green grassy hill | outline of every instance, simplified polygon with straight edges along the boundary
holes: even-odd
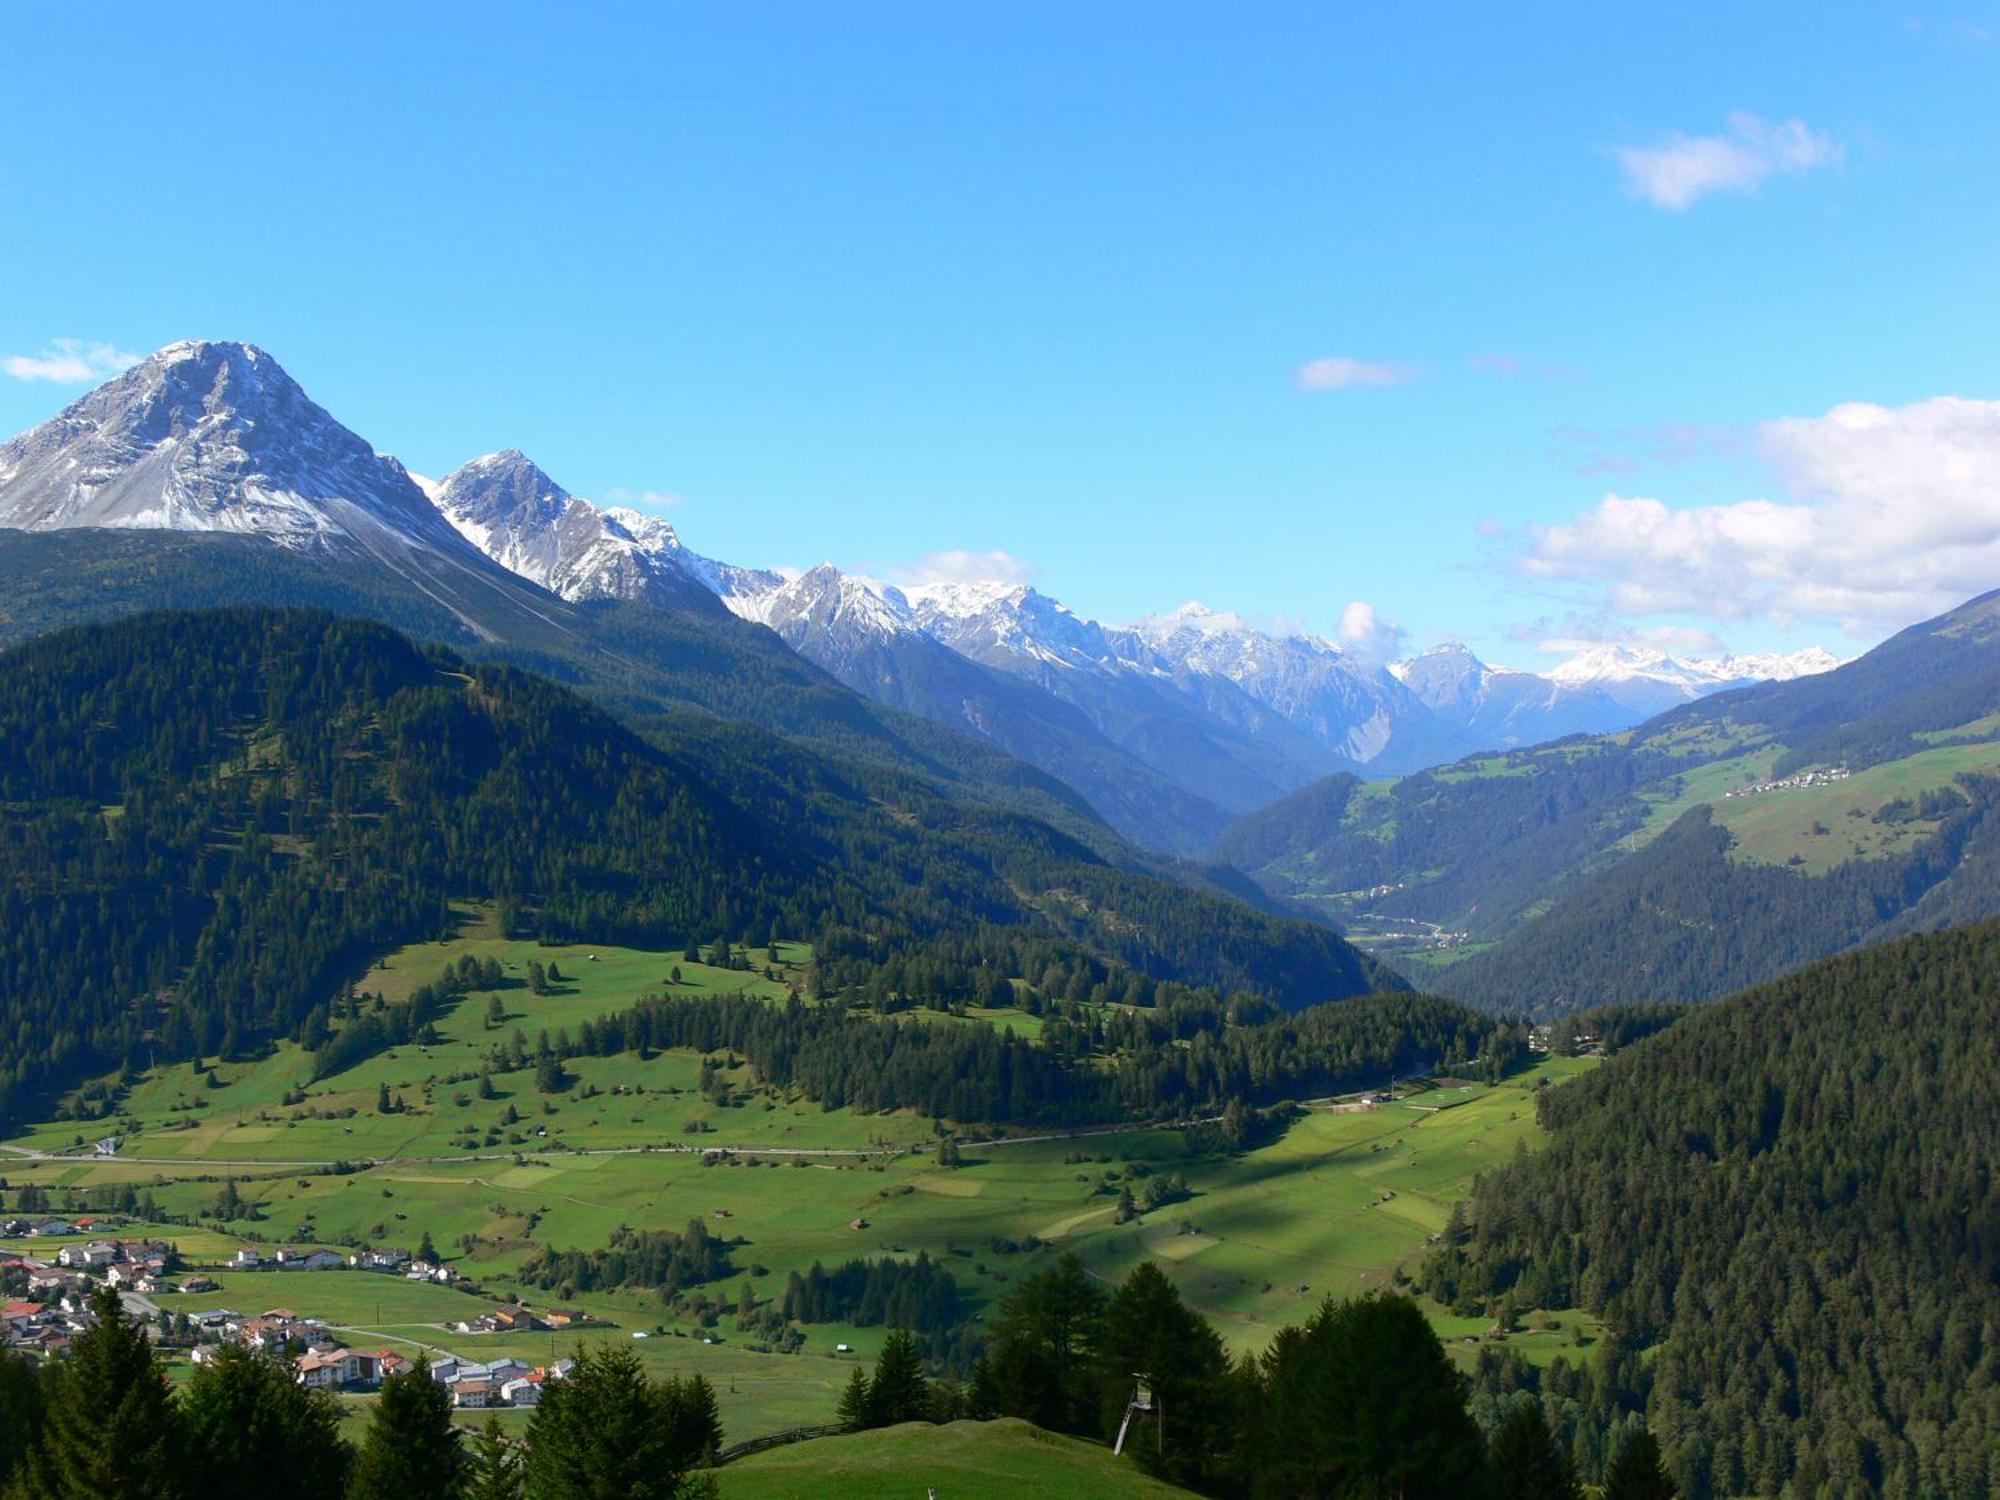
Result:
[[[1712,999],[1832,952],[1913,930],[2000,913],[2000,599],[1991,595],[1908,631],[1831,674],[1716,695],[1627,731],[1484,756],[1384,785],[1332,777],[1234,825],[1214,851],[1289,899],[1315,904],[1365,944],[1422,974],[1424,985],[1489,1008],[1558,1014],[1609,1001]]]
[[[608,1325],[581,1337],[625,1343],[661,1373],[701,1369],[716,1384],[732,1438],[826,1421],[854,1359],[872,1358],[887,1330],[843,1323],[806,1324],[798,1353],[780,1353],[735,1318],[745,1289],[761,1312],[782,1298],[790,1274],[857,1258],[929,1256],[947,1269],[976,1321],[1014,1284],[1071,1250],[1108,1283],[1145,1259],[1159,1265],[1237,1349],[1255,1349],[1324,1298],[1386,1285],[1417,1261],[1475,1177],[1537,1142],[1536,1090],[1591,1065],[1553,1058],[1497,1087],[1459,1082],[1368,1107],[1355,1098],[1311,1107],[1278,1138],[1238,1154],[1178,1129],[1116,1128],[1088,1134],[964,1141],[958,1167],[939,1166],[936,1123],[913,1114],[830,1109],[714,1055],[728,1097],[700,1091],[703,1055],[683,1050],[574,1059],[575,1083],[555,1096],[534,1091],[531,1071],[494,1075],[494,1098],[480,1098],[476,1070],[494,1044],[615,1014],[680,970],[679,995],[749,992],[777,1003],[809,950],[791,942],[751,953],[778,981],[621,945],[542,946],[500,937],[473,912],[458,939],[397,947],[368,968],[360,987],[399,997],[471,956],[500,964],[503,988],[466,995],[437,1018],[435,1041],[400,1046],[315,1082],[311,1057],[289,1042],[257,1060],[143,1068],[124,1083],[109,1117],[43,1121],[0,1144],[9,1207],[31,1185],[106,1200],[128,1188],[199,1228],[165,1228],[220,1289],[161,1299],[171,1312],[287,1305],[334,1321],[349,1341],[548,1359],[578,1335],[466,1336],[449,1330],[504,1297],[580,1304]],[[736,1245],[733,1273],[677,1305],[642,1287],[564,1297],[519,1278],[535,1247],[601,1248],[621,1225],[678,1229],[694,1217]],[[282,1273],[220,1268],[240,1243],[414,1244],[428,1232],[477,1291],[360,1272]],[[1594,1332],[1563,1322],[1489,1339],[1487,1325],[1437,1314],[1461,1357],[1498,1342],[1540,1360]],[[1119,1189],[1179,1172],[1191,1196],[1119,1223]],[[540,997],[519,981],[531,957],[565,976]],[[117,1158],[70,1154],[109,1129],[123,1136]],[[227,1182],[245,1206],[226,1221],[215,1210]],[[974,1026],[980,1018],[931,1014],[929,1025]]]
[[[1027,1494],[1054,1500],[1164,1500],[1193,1493],[1152,1479],[1127,1460],[1114,1457],[1103,1447],[1042,1431],[1016,1418],[983,1423],[957,1422],[941,1427],[915,1423],[866,1433],[824,1438],[769,1450],[725,1466],[715,1474],[722,1500],[877,1500],[894,1495],[920,1496],[934,1488],[941,1500],[1013,1500]]]

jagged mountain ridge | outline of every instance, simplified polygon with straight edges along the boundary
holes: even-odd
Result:
[[[1704,696],[1767,681],[1787,681],[1840,666],[1839,659],[1817,646],[1798,652],[1712,658],[1675,658],[1665,653],[1611,645],[1588,648],[1545,674],[1486,664],[1463,645],[1452,641],[1391,665],[1389,670],[1432,710],[1476,739],[1483,748],[1517,748],[1580,733],[1609,733],[1629,728],[1653,715]]]
[[[463,537],[501,565],[572,602],[600,599],[638,600],[682,606],[765,592],[784,582],[775,574],[733,567],[692,553],[667,521],[625,507],[602,508],[570,494],[516,448],[476,458],[450,474],[430,492],[431,500]]]
[[[432,484],[372,448],[313,403],[269,355],[249,345],[191,342],[171,345],[0,450],[0,526],[230,532],[269,538],[294,551],[359,548],[446,607],[481,638],[498,639],[486,595],[521,578],[575,605],[623,604],[719,618],[723,611],[770,627],[797,653],[874,700],[979,736],[1073,785],[1122,832],[1157,849],[1194,854],[1228,821],[1333,772],[1391,775],[1446,762],[1481,748],[1531,743],[1569,732],[1626,727],[1662,705],[1735,683],[1701,664],[1609,659],[1545,677],[1469,664],[1477,691],[1447,690],[1425,659],[1385,666],[1317,637],[1276,635],[1196,604],[1122,628],[1088,620],[1030,587],[995,583],[933,584],[901,590],[825,566],[797,579],[695,554],[663,519],[574,497],[517,449],[485,455]],[[505,608],[568,628],[533,592],[512,587]]]

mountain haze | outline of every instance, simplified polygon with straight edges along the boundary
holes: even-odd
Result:
[[[2000,640],[2000,595],[1988,595],[1900,634],[1845,667],[1698,698],[1626,732],[1471,758],[1387,784],[1335,776],[1236,823],[1213,851],[1290,898],[1314,902],[1380,947],[1426,963],[1426,984],[1491,1007],[1551,1014],[1609,1001],[1709,999],[1846,947],[2000,912]]]

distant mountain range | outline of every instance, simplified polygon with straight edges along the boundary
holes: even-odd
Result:
[[[2000,915],[2000,592],[1908,629],[1838,669],[1688,701],[1627,731],[1490,754],[1382,784],[1334,775],[1238,821],[1212,851],[1283,897],[1316,905],[1364,945],[1405,962],[1424,986],[1489,1008],[1556,1014],[1605,1002],[1711,999],[1861,943]]]
[[[795,577],[707,558],[689,549],[663,519],[574,497],[517,450],[486,455],[432,483],[382,455],[312,402],[267,353],[245,344],[186,342],[170,345],[0,450],[0,528],[230,534],[265,539],[295,555],[346,555],[393,574],[478,639],[518,643],[523,612],[558,632],[565,626],[536,595],[588,609],[626,605],[684,618],[730,614],[774,631],[794,652],[873,701],[981,738],[1056,778],[1126,837],[1175,855],[1200,855],[1232,820],[1330,774],[1401,775],[1482,751],[1627,728],[1668,707],[1755,681],[1793,678],[1837,665],[1826,651],[1705,661],[1611,647],[1589,651],[1545,675],[1489,666],[1456,644],[1383,665],[1316,636],[1273,634],[1197,603],[1120,628],[1088,620],[1031,588],[996,582],[896,588],[823,565]]]

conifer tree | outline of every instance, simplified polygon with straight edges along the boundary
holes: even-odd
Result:
[[[871,1425],[869,1404],[870,1384],[866,1371],[858,1364],[852,1368],[837,1405],[837,1416],[841,1425],[848,1431],[860,1431]]]
[[[465,1492],[466,1500],[520,1500],[523,1493],[520,1456],[504,1439],[497,1418],[489,1417],[475,1444],[471,1459],[471,1476]]]
[[[666,1500],[685,1494],[683,1480],[702,1455],[687,1448],[688,1432],[677,1418],[676,1397],[647,1379],[637,1358],[628,1349],[580,1349],[569,1377],[547,1383],[526,1435],[528,1453],[523,1472],[525,1492],[539,1500]]]
[[[1485,1448],[1465,1406],[1465,1381],[1454,1370],[1420,1309],[1409,1298],[1384,1296],[1326,1303],[1305,1327],[1282,1329],[1262,1359],[1263,1390],[1260,1429],[1255,1439],[1261,1459],[1251,1467],[1259,1493],[1273,1496],[1307,1494],[1399,1495],[1406,1500],[1445,1500],[1465,1494],[1484,1482]]]
[[[1579,1492],[1569,1464],[1551,1432],[1538,1401],[1522,1398],[1509,1412],[1491,1439],[1490,1464],[1493,1474],[1495,1500],[1577,1500]]]
[[[920,1353],[913,1335],[900,1329],[891,1333],[883,1345],[869,1389],[867,1406],[870,1426],[883,1426],[929,1419],[931,1396]]]
[[[345,1483],[354,1454],[339,1432],[340,1410],[329,1395],[300,1386],[288,1365],[239,1345],[222,1345],[213,1360],[199,1367],[179,1393],[180,1412],[186,1435],[186,1483],[201,1500],[261,1500],[270,1493],[271,1475],[290,1469],[313,1475],[316,1482],[337,1493]]]
[[[185,1493],[180,1482],[181,1436],[166,1378],[156,1364],[143,1328],[124,1319],[117,1290],[106,1286],[92,1300],[95,1325],[74,1340],[67,1360],[50,1368],[40,1440],[18,1474],[20,1492],[31,1500],[174,1500]]]
[[[8,1351],[0,1350],[0,1493],[4,1493],[8,1482],[19,1467],[24,1454],[33,1449],[39,1439],[43,1413],[44,1384],[25,1360]]]
[[[1103,1429],[1107,1438],[1116,1433],[1137,1375],[1146,1377],[1156,1408],[1128,1438],[1128,1448],[1147,1468],[1198,1488],[1208,1488],[1235,1436],[1229,1364],[1221,1339],[1200,1315],[1188,1308],[1173,1285],[1152,1261],[1142,1261],[1109,1299],[1099,1328],[1095,1364]]]
[[[705,1466],[710,1465],[722,1445],[723,1431],[718,1403],[713,1386],[698,1371],[687,1377],[674,1377],[665,1382],[662,1390],[668,1423],[679,1452],[690,1456],[690,1461]]]
[[[469,1469],[451,1418],[452,1396],[443,1384],[432,1379],[427,1357],[420,1355],[409,1370],[385,1378],[355,1465],[349,1491],[350,1500],[409,1500],[418,1495],[445,1500],[459,1500],[464,1494]]]
[[[1642,1427],[1627,1438],[1606,1474],[1602,1500],[1674,1500],[1677,1490],[1665,1470],[1658,1444],[1650,1431]]]

